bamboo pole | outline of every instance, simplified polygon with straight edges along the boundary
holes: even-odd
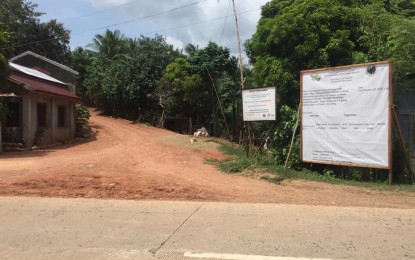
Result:
[[[216,94],[217,99],[220,106],[220,107],[225,124],[229,139],[232,144],[232,148],[233,146],[233,141],[232,141],[230,132],[228,126],[227,122],[222,105],[219,97],[217,89],[214,83],[214,81],[207,67],[205,67],[207,71],[209,76],[212,83],[213,88]]]
[[[275,127],[276,123],[274,123],[271,127],[267,133],[265,137],[260,144],[256,152],[253,157],[255,159],[259,152],[262,148],[267,139],[271,133],[272,129]]]
[[[236,1],[232,0],[233,5],[233,9],[235,20],[235,25],[237,37],[238,50],[239,54],[239,58],[240,76],[240,80],[241,92],[242,94],[242,89],[244,89],[244,83],[243,68],[243,64],[241,47],[241,43],[239,31],[238,20],[236,10],[235,2]],[[247,157],[249,157],[249,149],[250,143],[251,141],[249,128],[250,126],[249,122],[247,122],[246,121],[245,126],[247,130],[246,147],[247,150],[246,151]]]
[[[296,123],[294,128],[292,137],[290,146],[289,150],[284,167],[285,170],[287,166],[288,165],[289,157],[290,157],[293,144],[295,138],[295,134],[297,130],[299,122],[299,113],[301,104],[300,104],[297,111],[297,118]]]

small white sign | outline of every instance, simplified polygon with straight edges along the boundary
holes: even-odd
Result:
[[[246,89],[242,90],[243,114],[243,121],[272,121],[276,120],[276,91],[274,86],[269,88]]]

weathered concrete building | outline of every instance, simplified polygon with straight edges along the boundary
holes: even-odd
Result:
[[[45,145],[72,139],[75,137],[75,105],[80,102],[80,98],[76,96],[74,83],[76,72],[72,71],[73,79],[68,76],[69,68],[51,61],[51,67],[43,66],[45,67],[34,66],[31,68],[11,62],[9,64],[11,72],[6,86],[0,86],[0,95],[5,99],[10,112],[5,123],[2,127],[2,142],[23,143],[25,147],[30,147],[34,145]],[[66,74],[68,77],[59,76],[66,82],[51,76],[50,72],[44,68],[52,68],[53,66],[57,68],[61,67],[62,75]],[[54,75],[58,75],[55,71]]]

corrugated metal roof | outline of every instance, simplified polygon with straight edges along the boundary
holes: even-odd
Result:
[[[25,52],[20,54],[10,59],[11,62],[27,55],[30,55],[36,57],[54,65],[72,73],[76,75],[77,75],[80,73],[66,66],[55,61],[49,59],[45,57],[35,53],[31,51],[27,51]]]
[[[26,89],[30,91],[39,92],[56,95],[68,98],[74,99],[79,102],[80,98],[73,93],[68,90],[66,85],[60,85],[57,83],[34,77],[23,73],[16,72],[8,77],[9,79],[15,82],[23,85]]]
[[[13,63],[9,62],[9,66],[13,69],[17,70],[25,74],[36,77],[41,79],[50,81],[61,84],[66,85],[68,85],[67,84],[56,79],[52,77],[37,70],[29,68]]]
[[[19,96],[12,92],[13,93],[0,93],[0,97],[22,97],[20,96]]]

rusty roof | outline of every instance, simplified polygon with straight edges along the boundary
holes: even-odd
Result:
[[[46,80],[38,78],[19,72],[12,72],[12,75],[9,76],[9,79],[19,84],[23,85],[24,88],[30,91],[56,95],[67,98],[74,99],[77,101],[80,101],[80,98],[76,94],[69,91],[67,85],[53,82]]]

